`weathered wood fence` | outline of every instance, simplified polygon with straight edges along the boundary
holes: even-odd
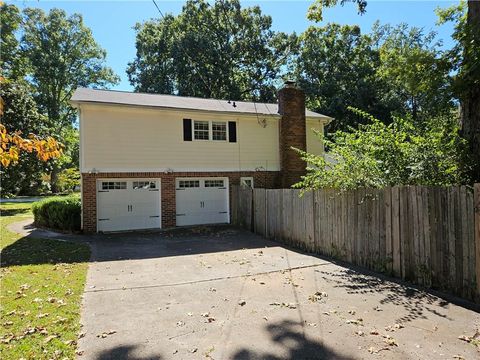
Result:
[[[464,186],[438,187],[409,186],[380,189],[361,189],[343,192],[327,189],[305,192],[302,197],[300,190],[286,189],[248,189],[237,187],[232,188],[232,223],[272,239],[312,252],[328,256],[404,279],[425,286],[449,292],[480,303],[480,183],[473,188]]]

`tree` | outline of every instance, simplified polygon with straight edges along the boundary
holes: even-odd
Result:
[[[395,27],[375,25],[372,36],[380,40],[378,77],[388,84],[388,93],[384,94],[388,97],[397,99],[397,109],[393,112],[398,116],[411,115],[412,119],[420,125],[424,121],[446,114],[450,114],[454,106],[450,75],[451,65],[442,55],[440,48],[441,43],[435,40],[436,36],[435,31],[425,34],[421,28],[411,27],[404,23]]]
[[[449,185],[463,182],[463,174],[460,166],[466,143],[458,136],[458,124],[455,116],[449,115],[434,119],[424,128],[420,128],[409,118],[396,118],[388,125],[361,111],[353,109],[358,115],[366,118],[369,122],[349,131],[338,131],[333,134],[333,140],[322,139],[329,148],[328,156],[320,156],[298,151],[309,165],[306,176],[295,187],[310,189],[322,188],[353,189],[360,187],[374,187],[378,188],[397,185]]]
[[[300,37],[300,48],[299,55],[296,59],[296,77],[300,85],[305,91],[309,108],[316,111],[327,114],[335,118],[334,122],[329,126],[329,130],[344,129],[363,120],[356,115],[346,109],[349,106],[360,108],[388,121],[391,112],[400,106],[384,96],[388,91],[385,84],[377,76],[377,70],[379,66],[379,52],[375,49],[373,40],[370,36],[361,34],[359,26],[344,26],[337,24],[329,24],[324,27],[309,27]]]
[[[307,15],[307,19],[317,22],[323,21],[323,8],[337,6],[335,5],[339,4],[343,6],[346,3],[351,2],[357,4],[358,14],[364,14],[366,10],[367,2],[366,0],[315,0],[309,8]]]
[[[14,79],[21,77],[22,73],[21,69],[22,69],[21,63],[22,57],[19,56],[19,42],[16,36],[16,34],[20,27],[22,19],[19,9],[15,5],[11,5],[0,2],[0,48],[2,54],[0,58],[0,66],[3,77]]]
[[[69,131],[76,120],[76,113],[68,102],[77,87],[87,87],[91,86],[102,87],[116,83],[118,79],[111,69],[104,65],[106,53],[95,41],[89,28],[84,25],[81,15],[75,14],[68,17],[64,11],[59,9],[53,9],[47,14],[40,9],[28,8],[24,10],[24,22],[22,30],[21,47],[22,56],[27,60],[27,75],[34,89],[35,98],[40,112],[46,114],[47,118],[46,122],[49,132],[62,135]],[[52,191],[56,192],[56,180],[61,165],[57,162],[53,162],[51,175]]]
[[[469,168],[472,181],[480,181],[480,1],[468,1],[466,5],[464,1],[458,5],[443,9],[437,10],[440,24],[449,21],[455,22],[455,28],[452,38],[456,40],[456,44],[452,50],[446,54],[446,59],[453,64],[453,68],[456,72],[454,79],[454,90],[461,102],[460,130],[463,137],[467,140],[469,147],[470,161],[465,164],[465,168]]]
[[[0,112],[1,114],[1,121],[4,131],[4,137],[0,151],[0,158],[2,165],[2,169],[1,176],[2,180],[1,185],[2,193],[26,193],[30,194],[41,185],[41,176],[48,168],[48,162],[40,161],[38,156],[33,152],[24,151],[21,145],[25,143],[18,133],[27,134],[33,133],[40,137],[45,138],[48,136],[45,126],[42,125],[45,121],[44,117],[38,113],[36,104],[31,94],[31,90],[26,82],[20,80],[16,81],[8,80],[3,80],[0,88],[1,103],[3,107]],[[14,139],[20,146],[13,142],[13,146],[11,146]]]
[[[228,1],[218,0],[211,4],[204,0],[188,0],[178,16],[168,15],[161,19],[146,22],[135,26],[137,34],[136,45],[137,51],[136,58],[129,65],[127,71],[130,81],[137,91],[237,100],[251,99],[269,101],[275,98],[274,81],[279,77],[282,65],[286,64],[296,37],[271,31],[272,19],[262,14],[258,6],[242,9],[238,0]]]

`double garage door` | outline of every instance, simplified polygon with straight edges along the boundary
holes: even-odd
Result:
[[[103,179],[97,181],[97,231],[117,231],[161,228],[161,179]],[[176,201],[176,226],[206,224],[229,223],[229,205],[228,178],[177,178],[175,183]]]

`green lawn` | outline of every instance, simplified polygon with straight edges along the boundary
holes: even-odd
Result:
[[[80,330],[80,305],[86,277],[87,263],[90,255],[89,246],[47,239],[24,238],[7,230],[7,225],[31,216],[30,210],[31,204],[23,203],[0,204],[1,217],[0,229],[1,241],[0,246],[2,250],[0,276],[1,280],[0,299],[1,330],[0,335],[0,359],[75,359],[76,343]]]

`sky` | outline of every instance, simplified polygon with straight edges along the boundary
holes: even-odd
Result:
[[[125,71],[128,63],[134,59],[136,51],[134,24],[161,17],[151,0],[120,0],[114,1],[84,0],[80,1],[14,0],[8,2],[16,5],[22,9],[28,7],[38,7],[47,11],[53,8],[61,8],[69,14],[79,13],[83,16],[84,22],[92,31],[97,43],[107,51],[106,64],[112,68],[121,79],[120,83],[112,88],[118,90],[133,91]],[[335,22],[340,24],[359,25],[363,33],[368,33],[373,23],[378,20],[383,24],[389,23],[393,25],[405,22],[412,26],[422,27],[426,31],[435,30],[438,34],[438,38],[443,40],[444,45],[447,49],[452,46],[451,34],[453,30],[453,24],[436,26],[437,17],[433,11],[438,7],[447,7],[459,2],[454,1],[418,1],[368,0],[368,4],[364,15],[358,15],[356,5],[348,3],[343,6],[338,6],[324,11],[324,19],[319,25]],[[288,1],[271,0],[257,1],[242,1],[242,6],[260,5],[263,13],[271,16],[273,23],[272,29],[277,31],[302,33],[306,28],[315,24],[306,19],[307,8],[314,1]],[[159,7],[164,14],[168,13],[179,14],[185,1],[173,0],[156,0]]]

